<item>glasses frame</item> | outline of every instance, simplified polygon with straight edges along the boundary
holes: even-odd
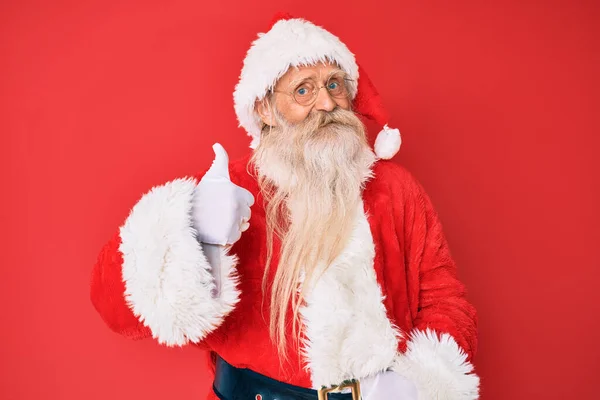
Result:
[[[290,91],[272,90],[273,93],[278,93],[285,94],[291,97],[294,101],[297,104],[304,107],[308,107],[314,105],[318,97],[320,90],[324,88],[327,90],[329,97],[336,99],[348,98],[352,95],[349,86],[349,82],[353,82],[354,80],[347,77],[347,73],[341,70],[330,73],[326,81],[325,85],[318,84],[314,79],[310,77],[302,80],[296,84],[293,81],[289,86],[294,84],[294,88]],[[314,88],[312,94],[312,99],[308,103],[304,104],[300,103],[295,97],[296,91],[304,82],[310,82],[314,83]],[[346,94],[342,96],[334,96],[328,87],[332,78],[337,77],[338,73],[343,75],[342,79],[344,82]]]

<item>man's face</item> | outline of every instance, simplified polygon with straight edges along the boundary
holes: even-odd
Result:
[[[290,68],[279,80],[274,88],[275,95],[273,104],[279,113],[289,123],[294,124],[302,122],[313,111],[322,111],[329,112],[338,107],[346,110],[350,109],[351,104],[350,100],[347,96],[337,97],[332,96],[327,89],[328,79],[344,74],[336,64],[326,63],[320,63],[313,66],[306,66],[295,68]],[[318,89],[316,98],[312,104],[306,105],[302,105],[297,102],[291,94],[298,90],[303,93],[300,85],[308,80],[315,82]],[[277,122],[269,109],[263,104],[258,105],[258,111],[264,123],[271,126],[278,126]]]

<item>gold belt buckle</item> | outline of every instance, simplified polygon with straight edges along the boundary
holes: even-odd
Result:
[[[352,400],[360,400],[361,398],[360,384],[358,380],[352,380],[343,383],[339,385],[335,385],[329,388],[323,388],[318,390],[318,400],[328,400],[328,393],[340,392],[344,389],[351,388]]]

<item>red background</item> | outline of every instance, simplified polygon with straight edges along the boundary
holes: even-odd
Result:
[[[405,164],[424,184],[439,211],[463,279],[480,314],[480,351],[475,361],[482,378],[482,399],[591,399],[596,397],[600,355],[598,336],[600,309],[598,239],[598,132],[599,10],[592,2],[566,1],[562,3],[507,1],[489,7],[482,2],[398,1],[362,3],[272,0],[261,4],[223,0],[206,5],[199,1],[2,1],[0,19],[2,221],[0,299],[2,310],[0,337],[0,398],[5,399],[203,399],[207,378],[197,349],[166,349],[151,341],[131,342],[110,332],[95,313],[88,298],[89,275],[99,249],[124,219],[132,205],[149,186],[205,168],[213,158],[211,144],[221,141],[233,159],[248,151],[249,140],[235,122],[231,96],[249,42],[265,27],[276,10],[285,10],[325,25],[346,42],[376,84],[405,140],[396,161]]]

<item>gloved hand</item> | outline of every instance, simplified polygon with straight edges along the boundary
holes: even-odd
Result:
[[[239,240],[243,231],[248,230],[251,213],[250,208],[254,203],[254,196],[247,190],[231,182],[228,168],[229,160],[227,151],[217,142],[213,147],[215,158],[210,168],[202,178],[196,187],[193,195],[192,218],[193,227],[197,230],[198,240],[203,243],[223,246],[233,244]]]
[[[360,379],[361,392],[363,400],[418,400],[418,395],[416,386],[410,381],[398,373],[391,371],[386,371],[365,379]]]

